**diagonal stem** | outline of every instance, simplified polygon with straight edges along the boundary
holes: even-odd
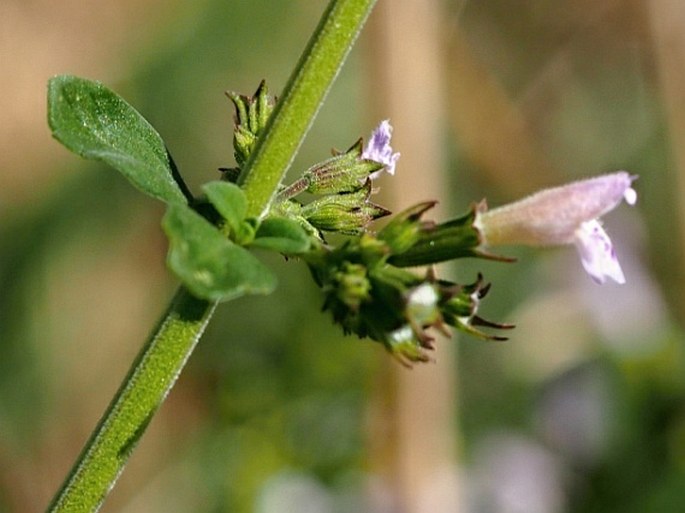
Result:
[[[201,336],[215,309],[216,303],[196,298],[182,286],[151,336],[133,363],[129,372],[62,486],[48,508],[49,513],[83,513],[97,511],[114,485],[137,442],[173,385]],[[281,181],[372,7],[376,0],[332,0],[301,58],[251,158],[240,176],[248,201],[248,216],[261,216],[267,211]],[[184,194],[189,199],[190,192],[185,187]]]
[[[97,510],[116,481],[134,447],[176,380],[202,334],[217,304],[196,298],[182,286],[176,294],[167,311],[133,363],[129,372],[99,423],[62,487],[48,508],[49,512],[88,512]]]

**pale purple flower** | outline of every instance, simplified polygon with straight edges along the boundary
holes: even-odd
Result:
[[[637,194],[631,185],[636,178],[623,170],[613,173],[575,182],[562,186],[543,190],[517,202],[494,209],[480,211],[474,224],[481,234],[483,244],[488,246],[510,244],[543,246],[575,244],[586,272],[598,283],[604,283],[608,277],[619,283],[624,283],[625,279],[610,239],[599,223],[599,218],[615,208],[624,200],[632,206],[637,201]]]
[[[390,125],[389,120],[383,120],[373,132],[369,140],[364,148],[361,156],[362,158],[375,161],[384,165],[384,168],[371,174],[370,178],[375,180],[384,170],[390,174],[394,175],[396,163],[401,154],[394,153],[390,143],[393,127]]]
[[[600,224],[597,220],[593,220],[581,224],[575,233],[575,244],[581,259],[582,264],[587,273],[598,283],[604,283],[607,276],[616,282],[620,284],[625,283],[625,278],[617,258],[610,239]]]

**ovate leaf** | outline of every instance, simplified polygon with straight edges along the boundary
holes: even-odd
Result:
[[[135,109],[116,94],[100,83],[73,76],[62,75],[50,79],[48,86],[48,120],[54,137],[70,150],[85,158],[103,161],[118,170],[136,187],[147,194],[168,203],[185,203],[186,199],[173,176],[168,153],[160,136],[154,129]]]
[[[170,248],[167,261],[169,267],[195,296],[214,301],[225,301],[247,294],[268,294],[275,288],[276,279],[271,271],[248,251],[227,239],[210,223],[186,205],[170,205],[164,218],[162,225],[170,241]]]
[[[274,217],[272,218],[266,218],[259,226],[251,245],[279,252],[285,254],[293,254],[302,253],[308,250],[310,245],[310,238],[302,227],[296,221],[285,218]]]

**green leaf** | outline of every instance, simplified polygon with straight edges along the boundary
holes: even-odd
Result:
[[[171,204],[168,209],[162,223],[164,229],[170,240],[170,248],[167,262],[170,268],[182,281],[195,296],[214,301],[226,301],[247,294],[268,294],[275,288],[276,279],[271,271],[248,251],[227,239],[205,219],[187,206]]]
[[[116,94],[100,83],[68,75],[61,75],[51,79],[48,84],[48,121],[54,137],[70,150],[85,158],[103,161],[118,170],[136,187],[147,194],[168,203],[186,203],[186,199],[173,175],[169,156],[163,141],[158,133],[135,109]]]
[[[251,245],[257,247],[271,250],[286,254],[293,254],[302,253],[308,250],[310,246],[310,238],[302,227],[295,221],[286,218],[272,217],[264,220],[258,228],[254,240]]]
[[[237,233],[241,223],[245,217],[247,209],[247,200],[244,193],[241,188],[234,184],[228,182],[214,181],[206,184],[202,187],[209,201],[216,209],[226,221],[232,233]]]

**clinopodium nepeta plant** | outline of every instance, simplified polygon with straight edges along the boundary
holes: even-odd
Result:
[[[53,503],[49,511],[93,511],[100,506],[144,429],[170,389],[218,303],[247,294],[269,294],[276,285],[275,275],[252,253],[255,248],[279,253],[293,262],[306,264],[323,295],[323,306],[344,332],[379,342],[404,365],[428,361],[434,348],[432,330],[448,334],[450,327],[485,340],[506,340],[500,333],[514,326],[485,320],[479,314],[479,306],[491,287],[479,273],[471,283],[461,284],[438,278],[432,264],[470,257],[510,261],[491,252],[493,246],[511,244],[543,246],[575,243],[586,271],[600,284],[608,277],[621,284],[625,281],[610,240],[598,220],[623,200],[635,204],[634,177],[622,171],[545,190],[513,204],[489,210],[484,201],[474,203],[464,215],[442,223],[426,218],[435,201],[428,200],[394,215],[378,229],[373,222],[392,213],[372,200],[379,177],[394,173],[400,155],[391,148],[392,128],[388,120],[380,123],[365,144],[362,140],[303,171],[299,179],[286,185],[280,182],[372,5],[374,0],[333,0],[278,103],[262,81],[253,96],[227,93],[236,110],[233,143],[236,167],[220,168],[221,175],[202,186],[201,196],[191,194],[160,136],[131,105],[100,83],[71,76],[55,76],[48,85],[49,122],[55,138],[80,156],[104,161],[121,172],[136,188],[168,205],[161,225],[169,239],[168,266],[183,285],[145,346]]]

